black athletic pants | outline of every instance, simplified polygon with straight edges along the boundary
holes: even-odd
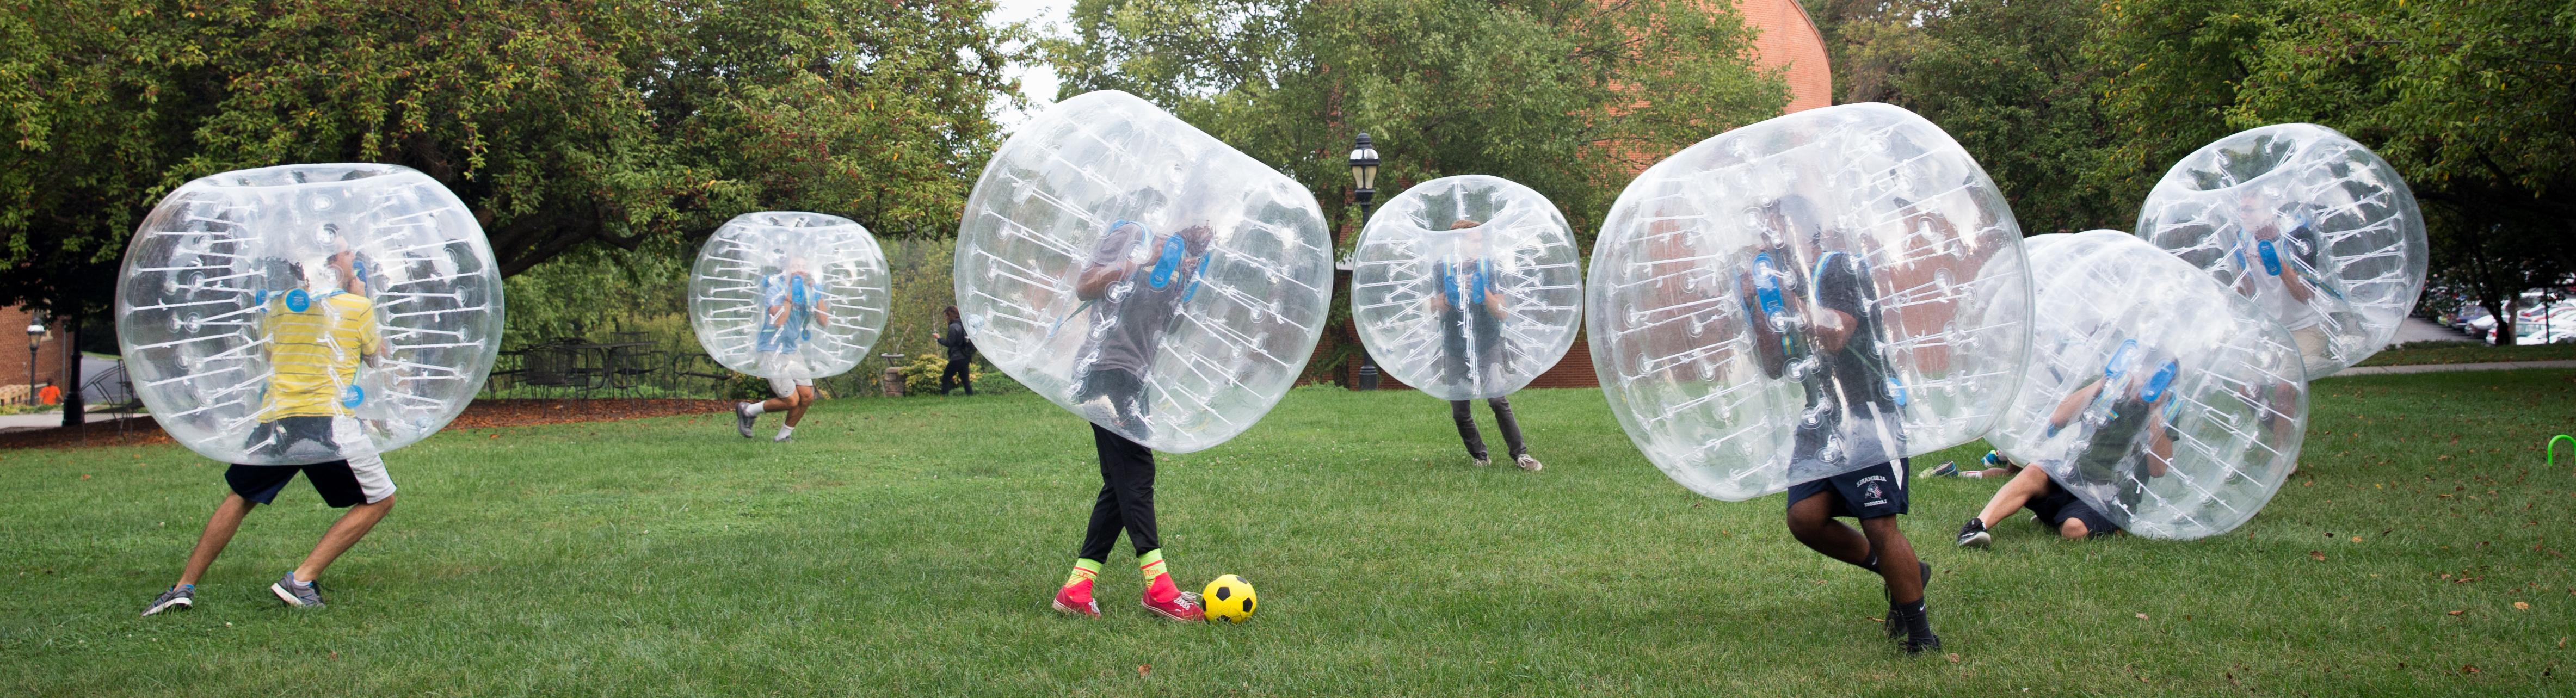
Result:
[[[1516,459],[1528,452],[1512,409],[1506,397],[1496,397],[1486,400],[1496,418],[1498,426],[1509,450],[1509,457]],[[1484,459],[1489,456],[1480,432],[1472,417],[1472,401],[1451,401],[1453,418],[1467,450],[1471,458]]]
[[[969,370],[971,360],[959,359],[951,359],[947,363],[940,382],[942,395],[946,394],[957,386],[962,385],[967,395],[974,395]]]
[[[1123,527],[1138,555],[1160,548],[1154,519],[1153,488],[1155,467],[1152,450],[1097,425],[1092,425],[1103,480],[1078,558],[1106,562]]]

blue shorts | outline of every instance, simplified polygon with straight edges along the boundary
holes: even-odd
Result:
[[[2060,528],[2069,519],[2084,521],[2089,537],[2099,537],[2114,534],[2119,530],[2108,517],[2068,491],[2056,485],[2052,479],[2044,494],[2029,501],[2025,506],[2037,516],[2040,522],[2054,529]]]
[[[1788,489],[1787,503],[1792,507],[1810,497],[1820,494],[1828,495],[1829,516],[1855,518],[1864,520],[1907,513],[1910,459],[1901,458],[1895,461],[1866,467],[1842,474],[1794,484]]]

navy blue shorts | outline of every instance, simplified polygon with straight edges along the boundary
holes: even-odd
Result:
[[[2071,519],[2082,521],[2087,528],[2089,538],[2110,535],[2119,530],[2106,516],[2070,492],[2056,485],[2051,481],[2045,494],[2030,500],[2025,506],[2037,515],[2040,522],[2054,529],[2061,527],[2064,522]]]
[[[233,464],[224,475],[232,491],[247,500],[264,505],[270,504],[296,474],[302,473],[329,507],[341,508],[380,501],[393,494],[394,486],[385,473],[381,459],[367,456],[356,466],[349,459],[302,465],[253,465]]]
[[[1789,507],[1820,493],[1829,494],[1829,516],[1869,519],[1908,513],[1907,487],[1910,476],[1910,459],[1901,458],[1895,461],[1872,466],[1834,476],[1794,484],[1787,490]]]

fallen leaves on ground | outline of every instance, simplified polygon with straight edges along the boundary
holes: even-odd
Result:
[[[2454,616],[2460,616],[2465,613],[2465,609],[2460,610],[2456,610],[2448,611],[2445,615]]]
[[[2513,604],[2517,610],[2528,610],[2531,606],[2528,602],[2518,601]]]
[[[2312,550],[2308,553],[2314,560],[2322,562],[2326,560],[2325,554],[2317,550]]]

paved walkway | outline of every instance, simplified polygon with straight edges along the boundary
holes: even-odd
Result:
[[[2576,360],[2544,360],[2536,361],[2403,365],[2347,368],[2329,377],[2440,372],[2507,370],[2556,368],[2576,368]]]

